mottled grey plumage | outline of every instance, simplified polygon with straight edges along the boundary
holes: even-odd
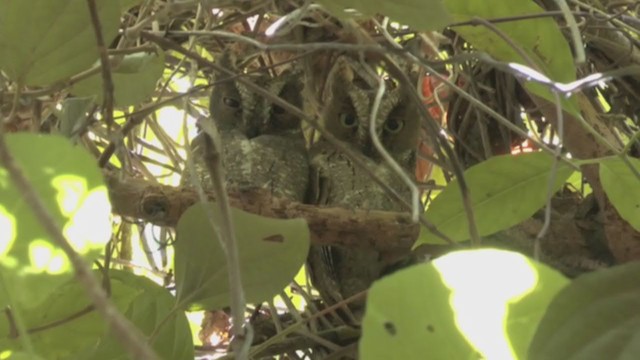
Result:
[[[323,127],[358,153],[370,171],[357,167],[348,156],[339,152],[329,143],[321,139],[311,150],[311,161],[312,171],[317,179],[315,200],[316,204],[362,210],[404,211],[402,207],[390,198],[383,188],[373,180],[371,173],[395,190],[406,199],[410,199],[410,191],[400,178],[382,161],[379,153],[373,146],[369,131],[369,118],[377,86],[375,78],[367,73],[361,64],[343,55],[337,59],[329,75],[324,95],[324,110],[322,114]],[[337,247],[313,247],[309,256],[309,263],[312,280],[326,302],[334,303],[367,289],[373,281],[380,277],[384,264],[379,253],[370,249],[349,249]],[[390,155],[406,169],[408,173],[413,173],[419,125],[418,109],[408,96],[408,90],[395,85],[388,81],[387,90],[380,104],[376,121],[376,128],[378,136]]]
[[[301,202],[306,194],[309,175],[309,164],[300,119],[291,115],[267,99],[256,94],[243,84],[234,80],[224,81],[223,75],[219,83],[215,85],[212,91],[210,105],[211,117],[217,126],[220,134],[222,153],[227,187],[236,189],[259,188],[269,189],[273,195]],[[250,76],[250,80],[296,106],[300,107],[302,103],[300,73],[287,71],[276,77],[265,74]],[[201,182],[205,188],[210,184],[209,174],[202,162],[202,144],[205,134],[201,133],[194,140],[192,144],[196,168]],[[223,65],[232,66],[227,56],[223,54]]]

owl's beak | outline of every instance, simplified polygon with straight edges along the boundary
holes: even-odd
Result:
[[[260,126],[258,121],[256,121],[257,115],[252,111],[246,111],[246,108],[245,111],[242,115],[242,130],[244,135],[249,139],[257,137],[260,133]]]
[[[358,129],[358,141],[359,147],[362,151],[364,155],[371,158],[375,158],[379,156],[379,153],[374,144],[369,131],[369,126],[364,126]],[[376,125],[376,131],[378,138],[382,141],[381,137],[382,135],[382,126],[379,124]]]
[[[251,124],[244,124],[246,125],[244,131],[244,133],[248,139],[251,139],[257,137],[260,133],[259,129]]]

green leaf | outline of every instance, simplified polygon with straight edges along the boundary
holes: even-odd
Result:
[[[80,130],[87,125],[88,118],[87,113],[94,102],[92,97],[87,97],[80,98],[76,97],[71,97],[64,100],[62,104],[62,109],[59,116],[60,126],[60,133],[68,138],[72,138],[76,135],[78,135]]]
[[[325,8],[337,16],[343,17],[349,13],[344,10],[349,9],[355,9],[367,15],[372,16],[379,14],[383,14],[404,25],[410,26],[416,30],[426,31],[441,30],[449,23],[450,16],[443,4],[443,0],[398,0],[394,1],[378,0],[352,0],[348,1],[340,0],[319,0],[318,3],[322,4]]]
[[[638,311],[640,304],[640,263],[636,262],[586,274],[576,279],[572,284],[561,291],[550,305],[531,344],[528,358],[532,360],[541,359],[636,359],[640,350],[640,315]]]
[[[232,213],[239,252],[242,281],[246,299],[250,303],[262,302],[274,296],[290,282],[304,263],[309,249],[310,235],[306,222],[302,219],[272,219],[248,213],[234,208]],[[197,308],[216,309],[230,305],[229,282],[226,259],[217,236],[213,231],[202,204],[196,204],[188,209],[179,220],[176,230],[175,257],[175,270],[177,293],[180,305],[185,301]],[[218,206],[214,203],[207,203],[217,218],[221,218]]]
[[[98,55],[95,36],[86,0],[0,0],[0,67],[11,79],[27,85],[46,86],[67,78],[87,68],[97,61]],[[105,43],[109,44],[116,35],[120,22],[120,4],[118,0],[96,0]]]
[[[33,346],[42,354],[47,354],[48,358],[64,358],[93,347],[105,331],[106,324],[101,316],[94,310],[87,310],[87,307],[91,304],[82,285],[77,280],[73,279],[64,283],[47,296],[41,298],[42,302],[37,306],[26,309],[11,309],[15,311],[20,311],[28,329],[32,330],[30,336]],[[119,310],[124,312],[136,296],[143,291],[140,287],[112,278],[110,283],[111,299]],[[8,332],[10,328],[8,320],[3,316],[0,320],[0,349],[21,349],[21,341],[16,339],[10,340]],[[94,270],[94,274],[98,279],[102,278],[100,272]]]
[[[635,230],[640,231],[640,180],[624,162],[619,158],[615,157],[604,160],[600,162],[600,176],[603,187],[608,197],[622,218],[626,220]],[[637,172],[640,172],[640,160],[628,157],[627,159]]]
[[[124,272],[117,272],[113,276],[131,286],[135,285],[142,290],[139,294],[131,303],[125,313],[126,317],[147,336],[154,334],[151,344],[156,353],[163,359],[188,360],[194,359],[194,347],[189,324],[185,312],[176,308],[176,300],[168,291],[148,279]],[[110,333],[100,343],[93,353],[90,358],[95,360],[104,359],[125,359],[129,358],[117,339]],[[155,330],[158,326],[162,326],[159,330]]]
[[[144,53],[138,53],[125,56],[120,64],[116,67],[112,69],[112,79],[114,86],[114,102],[117,107],[124,107],[140,103],[150,97],[153,93],[155,89],[157,81],[161,78],[164,68],[164,54],[160,49],[158,54]],[[73,86],[71,92],[80,96],[95,96],[98,103],[101,103],[103,98],[103,83],[101,74],[99,73],[79,82]]]
[[[469,191],[476,223],[480,236],[489,235],[517,224],[531,216],[547,202],[549,180],[552,168],[553,158],[545,153],[539,152],[516,155],[497,156],[470,168],[464,174]],[[437,196],[429,207],[425,215],[438,229],[455,241],[469,240],[468,224],[457,180],[454,180]],[[568,165],[558,162],[553,187],[554,192],[560,188],[574,171]],[[423,227],[416,245],[425,243],[440,244],[441,240]]]
[[[369,291],[360,346],[361,359],[469,359],[476,358],[499,359],[522,358],[551,299],[569,282],[564,276],[543,264],[538,263],[518,253],[492,249],[453,252],[429,263],[418,265],[399,271],[376,282]]]
[[[504,22],[493,24],[500,32],[504,34],[533,61],[540,71],[552,80],[567,83],[575,81],[576,73],[571,50],[564,36],[554,19],[549,17]],[[546,11],[530,0],[494,0],[489,7],[486,2],[474,0],[446,0],[445,7],[451,14],[455,22],[462,22],[471,20],[475,17],[487,19],[513,18],[524,15],[529,16],[546,13]],[[481,26],[463,26],[455,27],[455,31],[478,50],[485,52],[500,61],[514,62],[531,66],[528,62],[519,55],[513,46],[487,27]],[[529,91],[555,104],[555,97],[546,86],[527,80],[523,85]],[[575,98],[568,99],[560,98],[564,109],[573,115],[580,116]]]
[[[6,135],[7,143],[14,159],[34,188],[38,196],[44,203],[46,208],[75,250],[83,256],[88,263],[97,259],[111,235],[110,206],[107,191],[102,174],[95,163],[95,159],[82,148],[75,147],[65,138],[58,136],[21,133]],[[34,306],[61,283],[73,276],[73,270],[66,255],[49,236],[25,202],[24,197],[11,181],[5,168],[0,167],[0,239],[0,269],[5,285],[15,301],[24,306]],[[7,304],[7,298],[0,298],[0,304]]]

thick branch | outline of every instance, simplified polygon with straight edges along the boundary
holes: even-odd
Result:
[[[271,196],[267,190],[255,189],[241,192],[230,192],[229,198],[231,206],[259,215],[275,218],[303,218],[307,220],[311,233],[311,240],[314,245],[343,245],[349,247],[359,247],[374,248],[384,252],[400,253],[408,251],[418,237],[419,225],[412,222],[410,214],[381,211],[355,211],[339,208],[328,208],[302,204]],[[137,179],[120,180],[116,175],[108,174],[107,179],[114,214],[137,218],[162,226],[175,226],[182,213],[190,206],[197,202],[197,195],[195,190],[162,185]],[[213,194],[207,194],[213,199]]]

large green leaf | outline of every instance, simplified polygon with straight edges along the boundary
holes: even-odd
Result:
[[[164,54],[160,49],[158,54],[144,53],[139,53],[125,56],[121,62],[116,67],[112,69],[112,79],[114,86],[114,102],[116,106],[121,107],[138,104],[151,96],[155,89],[157,81],[161,78],[164,68]],[[101,74],[99,73],[79,82],[72,87],[72,93],[81,96],[96,96],[96,102],[101,103],[103,96],[103,83]]]
[[[274,296],[290,282],[304,263],[309,249],[310,236],[306,221],[302,219],[272,219],[248,213],[238,209],[232,209],[232,213],[238,245],[243,286],[246,300],[253,303],[262,302]],[[196,204],[188,209],[181,217],[176,228],[175,267],[177,293],[180,304],[184,301],[196,308],[221,308],[230,305],[229,282],[226,259],[218,240],[217,233],[213,231],[202,204]],[[217,218],[221,217],[217,206],[213,203],[207,203]]]
[[[443,0],[397,0],[393,1],[381,0],[319,0],[318,2],[337,16],[346,16],[345,9],[356,9],[364,14],[372,16],[378,14],[383,14],[404,25],[408,25],[417,30],[427,31],[436,30],[441,30],[449,23],[450,17],[443,4]]]
[[[533,337],[539,322],[552,298],[569,282],[563,275],[545,265],[531,260],[520,254],[502,250],[485,249],[454,252],[430,262],[399,271],[376,282],[369,291],[360,346],[361,359],[470,359],[475,358],[498,359],[523,358]]]
[[[640,348],[640,280],[640,263],[636,262],[586,274],[578,278],[569,286],[562,290],[550,305],[532,342],[529,353],[529,359],[564,359],[568,360],[589,359],[637,359]]]
[[[507,36],[518,48],[525,52],[539,70],[552,80],[567,83],[576,80],[576,72],[570,47],[554,19],[547,17],[512,21],[493,24],[499,31]],[[525,15],[542,14],[546,11],[530,0],[493,0],[489,7],[485,1],[469,0],[445,0],[445,6],[452,16],[455,22],[469,21],[476,17],[487,19],[497,19],[514,18]],[[498,60],[529,65],[517,52],[514,47],[488,28],[481,25],[455,27],[455,31],[477,49],[487,53]],[[547,87],[528,80],[524,85],[531,92],[551,102],[555,102],[554,96]],[[562,98],[563,108],[574,115],[579,116],[575,100]]]
[[[601,161],[599,166],[600,177],[604,189],[611,202],[620,214],[622,218],[629,222],[637,231],[640,231],[640,178],[638,178],[624,161],[616,157]],[[640,160],[632,158],[627,159],[637,172],[640,172]]]
[[[104,332],[106,324],[101,316],[94,310],[86,310],[91,303],[87,298],[85,290],[77,280],[73,279],[64,283],[47,296],[42,296],[40,305],[26,309],[11,309],[15,311],[20,311],[26,326],[31,331],[30,338],[36,350],[42,355],[46,354],[48,358],[66,358],[77,353],[93,347]],[[119,310],[124,312],[136,296],[143,291],[142,287],[113,278],[110,283],[111,299]],[[9,336],[10,323],[4,315],[0,320],[0,349],[21,349],[21,342]],[[93,273],[100,279],[101,274],[97,271]]]
[[[515,155],[497,156],[470,168],[464,174],[469,191],[477,227],[480,235],[485,236],[510,227],[530,217],[545,204],[548,193],[548,187],[552,168],[553,158],[544,152]],[[467,220],[458,183],[454,179],[432,202],[425,215],[438,229],[457,242],[469,239]],[[564,163],[558,163],[552,191],[558,190],[574,171]],[[417,245],[424,243],[438,244],[442,241],[423,227]]]
[[[147,336],[154,334],[151,344],[156,353],[163,359],[190,360],[194,359],[194,350],[190,327],[184,311],[176,308],[176,300],[168,291],[148,279],[124,272],[115,272],[113,277],[131,286],[135,286],[142,290],[130,304],[124,315]],[[91,356],[91,359],[100,360],[129,359],[127,353],[113,335],[107,335],[100,343]]]
[[[27,133],[6,135],[6,140],[13,156],[45,205],[48,211],[73,247],[90,263],[98,257],[111,235],[110,206],[107,191],[103,181],[103,177],[92,156],[82,149],[74,146],[66,139],[60,136],[28,134]],[[2,227],[0,234],[0,269],[2,280],[16,303],[26,307],[37,305],[50,291],[73,275],[73,270],[65,254],[50,237],[25,202],[23,196],[11,181],[5,168],[0,167],[0,223]],[[6,305],[8,301],[5,294],[0,300],[0,304]]]
[[[96,39],[89,14],[87,2],[83,0],[0,0],[0,68],[11,78],[24,84],[45,86],[67,78],[91,66],[98,58]],[[116,35],[119,26],[120,4],[118,0],[96,0],[105,43],[109,44]]]

